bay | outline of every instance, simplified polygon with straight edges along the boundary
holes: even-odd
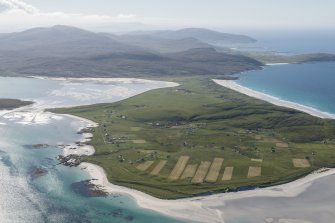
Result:
[[[267,66],[262,70],[246,72],[238,75],[239,78],[236,82],[241,85],[260,92],[274,96],[283,100],[290,101],[330,113],[335,114],[335,62],[320,62],[316,63],[294,64]]]

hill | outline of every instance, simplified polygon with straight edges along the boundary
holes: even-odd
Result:
[[[146,76],[148,77],[184,75],[188,76],[199,75],[229,75],[238,72],[255,69],[260,69],[262,63],[250,58],[243,56],[238,56],[217,52],[215,49],[209,48],[203,49],[192,49],[184,52],[169,54],[156,54],[148,52],[114,53],[99,55],[82,58],[67,58],[55,60],[50,60],[15,69],[16,73],[21,75],[26,74],[48,76],[61,76],[82,77],[86,76],[113,77],[141,77]]]
[[[140,47],[144,48],[147,50],[155,52],[164,53],[180,52],[195,48],[207,48],[214,47],[209,44],[203,42],[197,39],[192,37],[177,39],[167,39],[167,38],[148,35],[116,35],[108,33],[102,33],[102,35],[109,37],[115,40],[123,43]]]
[[[48,28],[37,28],[28,30],[23,32],[0,35],[0,69],[1,75],[14,76],[12,75],[21,76],[38,75],[49,76],[67,76],[78,77],[87,76],[120,77],[124,76],[128,77],[145,76],[174,75],[225,75],[252,69],[259,69],[262,63],[242,55],[234,55],[218,52],[209,45],[195,39],[173,40],[167,40],[163,41],[159,38],[151,38],[118,37],[117,36],[91,32],[73,27],[61,26],[55,26]],[[187,51],[170,53],[159,53],[153,49],[164,48],[182,49],[181,45]],[[152,48],[153,42],[157,45]]]
[[[240,35],[224,33],[219,32],[207,29],[199,28],[187,28],[173,31],[171,30],[149,31],[141,31],[129,33],[128,35],[133,35],[142,36],[144,35],[177,40],[177,39],[194,38],[199,40],[205,43],[215,45],[227,45],[232,44],[249,43],[253,43],[257,41],[250,37],[244,35]]]

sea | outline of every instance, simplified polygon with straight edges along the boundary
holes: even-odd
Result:
[[[266,66],[261,70],[251,71],[235,75],[238,77],[237,83],[243,86],[278,98],[284,100],[293,102],[317,109],[324,112],[335,114],[335,61],[331,62],[314,62],[299,64],[274,64]],[[236,47],[241,50],[268,51],[290,55],[314,53],[326,53],[335,54],[335,32],[327,30],[290,30],[292,31],[255,32],[254,36],[259,42],[252,44],[247,44],[243,46]]]
[[[335,114],[335,62],[314,62],[316,63],[295,64],[273,65],[264,67],[264,70],[253,71],[247,72],[237,75],[238,79],[236,82],[241,85],[260,92],[280,98],[280,99],[293,102],[314,108],[320,111]]]
[[[141,223],[155,222],[170,223],[178,223],[178,220],[138,207],[134,199],[125,195],[116,194],[105,197],[95,197],[88,193],[85,186],[85,181],[91,178],[80,167],[73,168],[60,165],[56,157],[64,152],[57,146],[70,144],[81,139],[82,135],[76,134],[80,128],[85,127],[88,123],[72,118],[43,112],[43,108],[69,106],[118,101],[151,89],[166,87],[167,83],[152,81],[117,80],[106,83],[102,83],[91,80],[85,81],[50,80],[46,79],[0,77],[0,98],[15,98],[35,101],[35,105],[13,111],[3,112],[0,116],[0,223],[7,223],[116,223],[132,222]],[[36,144],[45,145],[37,148]]]
[[[315,29],[311,30],[307,29],[285,30],[250,30],[252,29],[239,32],[250,36],[257,40],[256,43],[231,46],[231,48],[236,48],[240,50],[255,51],[263,51],[276,52],[276,53],[292,55],[296,54],[319,53],[335,53],[335,46],[334,42],[335,36],[335,30]]]

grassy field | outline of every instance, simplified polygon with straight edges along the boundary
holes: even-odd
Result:
[[[84,161],[100,165],[105,169],[110,182],[143,191],[154,196],[168,199],[192,196],[207,192],[215,192],[235,189],[242,186],[261,186],[278,184],[293,180],[321,167],[335,167],[335,122],[331,120],[322,120],[297,111],[276,106],[251,98],[217,85],[209,79],[201,77],[181,78],[168,79],[180,83],[178,87],[154,90],[114,103],[51,110],[54,112],[71,114],[89,119],[99,123],[99,127],[89,130],[95,135],[90,143],[96,148],[95,155],[83,158]]]

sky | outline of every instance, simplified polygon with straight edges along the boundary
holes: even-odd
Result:
[[[335,29],[335,0],[329,0],[213,0],[93,0],[0,0],[0,32],[11,32],[39,26],[68,25],[99,31],[123,31],[141,29],[177,28],[190,27],[201,27],[233,30],[256,29]]]

